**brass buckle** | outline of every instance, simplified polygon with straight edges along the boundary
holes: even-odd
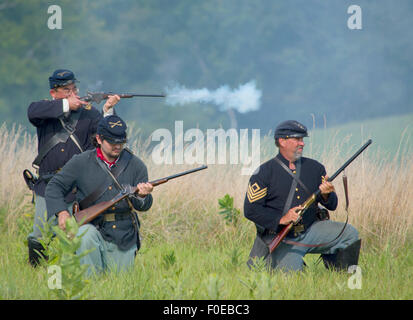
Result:
[[[304,224],[297,224],[299,225],[294,225],[293,228],[294,237],[296,237],[305,231]]]
[[[104,214],[104,221],[107,222],[114,222],[116,220],[115,217],[115,213],[106,213],[108,214]]]

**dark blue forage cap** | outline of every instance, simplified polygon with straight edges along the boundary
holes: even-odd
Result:
[[[49,78],[50,89],[52,89],[70,84],[77,82],[77,80],[73,72],[69,70],[63,69],[58,69],[53,72],[53,73]]]
[[[281,123],[276,127],[274,137],[275,139],[280,138],[293,138],[308,137],[307,128],[302,124],[297,121],[293,120],[288,120]]]
[[[116,115],[111,115],[101,119],[98,125],[97,130],[97,134],[102,137],[110,143],[114,144],[123,143],[127,142],[127,132],[126,134],[127,127],[126,123],[122,119]]]

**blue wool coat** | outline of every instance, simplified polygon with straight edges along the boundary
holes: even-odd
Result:
[[[113,199],[120,191],[108,173],[103,170],[98,161],[102,161],[97,156],[96,149],[89,150],[75,156],[51,179],[46,188],[46,198],[47,210],[49,218],[61,211],[66,210],[67,206],[64,200],[65,194],[74,188],[77,189],[76,197],[79,202],[93,192],[101,185],[107,185],[106,189],[101,196],[96,199],[91,205],[101,202]],[[125,199],[110,208],[106,213],[130,213],[127,219],[112,221],[104,221],[103,214],[91,221],[101,233],[105,240],[116,243],[119,249],[126,250],[139,241],[138,230],[135,229],[132,218],[133,213]],[[133,154],[127,165],[117,179],[121,185],[127,185],[136,186],[139,182],[148,182],[148,173],[144,162]],[[145,198],[133,197],[130,198],[134,208],[139,211],[146,211],[151,207],[153,200],[152,195],[148,194]],[[118,161],[111,169],[112,171],[119,164],[128,151],[124,149],[122,152]]]
[[[37,128],[38,146],[38,151],[58,132],[63,130],[61,123],[58,118],[62,116],[65,120],[77,113],[80,113],[76,128],[75,134],[83,150],[93,149],[92,137],[96,132],[98,123],[103,116],[96,108],[82,108],[77,111],[72,111],[68,114],[64,116],[62,99],[44,100],[31,103],[28,109],[28,120]],[[70,137],[65,143],[60,143],[53,147],[43,159],[40,165],[39,172],[40,176],[55,172],[64,166],[75,154],[79,154],[81,152]],[[47,181],[40,179],[36,184],[34,189],[37,194],[43,197],[45,192]]]
[[[266,230],[276,232],[280,232],[283,226],[279,226],[279,220],[287,213],[283,211],[293,180],[293,179],[273,158],[260,166],[256,173],[251,176],[249,183],[247,192],[244,203],[244,216]],[[322,182],[322,176],[326,176],[326,171],[323,165],[312,159],[301,157],[301,170],[300,179],[311,194],[308,193],[298,184],[295,190],[290,208],[303,204],[306,199],[313,193],[317,191]],[[306,211],[302,218],[305,229],[308,229],[317,218],[316,213],[317,204],[319,203],[330,210],[335,210],[338,204],[338,199],[336,193],[331,192],[326,202],[320,195],[316,202]],[[288,168],[289,162],[279,153],[277,156]],[[287,237],[293,236],[291,230]],[[290,171],[295,174],[295,169]]]

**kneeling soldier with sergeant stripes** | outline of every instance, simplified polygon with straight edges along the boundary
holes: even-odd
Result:
[[[292,270],[301,270],[304,264],[303,257],[308,253],[316,253],[320,254],[327,268],[345,269],[349,266],[357,264],[361,241],[358,238],[358,231],[350,225],[329,220],[327,210],[319,208],[318,203],[330,210],[336,210],[338,201],[334,186],[327,180],[325,166],[312,159],[302,157],[304,145],[303,138],[308,136],[306,127],[298,122],[290,120],[281,123],[275,130],[275,143],[279,150],[278,155],[260,166],[250,179],[244,204],[244,216],[254,222],[257,228],[257,236],[250,254],[249,265],[253,263],[253,258],[263,257],[271,267],[287,271]],[[270,255],[268,246],[271,241],[282,229],[293,221],[294,225],[284,241]],[[301,204],[319,188],[322,193],[300,219],[297,210],[303,209]],[[326,245],[311,245],[312,242]]]

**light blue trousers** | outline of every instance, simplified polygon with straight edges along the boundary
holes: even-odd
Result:
[[[89,250],[94,249],[94,250],[82,258],[80,263],[88,265],[87,275],[90,276],[94,273],[98,273],[103,271],[112,270],[117,272],[126,270],[134,266],[134,260],[137,248],[136,244],[129,249],[125,251],[119,249],[116,244],[106,241],[93,224],[85,224],[79,228],[77,236],[83,235],[80,248],[75,253],[80,254]]]
[[[32,231],[29,235],[28,238],[30,238],[36,240],[42,237],[42,233],[41,230],[44,229],[44,224],[47,219],[47,210],[45,198],[38,195],[35,195],[35,210],[33,227]],[[56,217],[53,217],[48,220],[48,222],[51,226],[55,226],[58,224],[57,219]],[[73,204],[71,203],[72,204],[68,204],[68,211],[72,213],[72,208]]]
[[[337,250],[345,248],[359,239],[358,231],[348,223],[342,235],[337,239],[326,246],[310,248],[287,244],[282,242],[273,252],[271,255],[271,264],[273,268],[278,268],[287,271],[293,270],[296,271],[302,270],[303,266],[303,257],[307,254],[331,254],[336,253]],[[344,226],[345,223],[328,220],[314,222],[307,231],[296,238],[292,239],[296,242],[308,244],[316,244],[328,242],[336,238]]]
[[[275,269],[279,269],[285,271],[298,271],[302,270],[304,263],[303,259],[306,254],[332,254],[336,253],[338,249],[342,249],[347,247],[359,239],[358,231],[352,226],[347,224],[341,236],[337,239],[333,241],[339,234],[344,227],[344,223],[327,220],[322,221],[317,221],[312,224],[308,230],[299,236],[290,240],[304,244],[315,244],[328,243],[328,245],[320,247],[305,247],[289,244],[282,242],[269,256],[268,245],[275,236],[265,235],[263,239],[257,236],[250,254],[250,260],[246,263],[251,267],[253,263],[252,258],[256,257],[258,258],[265,257],[268,265]]]
[[[38,239],[42,237],[42,233],[41,231],[44,227],[44,223],[47,219],[47,211],[45,198],[38,195],[35,195],[35,210],[33,227],[32,231],[27,238]],[[53,225],[57,225],[57,220],[54,216],[47,222]]]

